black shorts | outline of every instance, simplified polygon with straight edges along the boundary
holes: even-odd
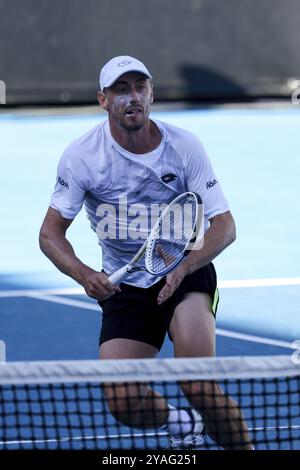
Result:
[[[161,279],[159,282],[148,288],[141,288],[125,284],[120,284],[121,292],[116,294],[104,301],[98,301],[103,311],[102,316],[102,325],[99,343],[100,345],[106,341],[116,338],[122,338],[131,339],[144,342],[151,345],[160,350],[163,344],[166,332],[169,332],[169,328],[175,308],[183,300],[186,293],[191,292],[197,292],[208,293],[212,299],[212,314],[215,316],[219,298],[218,294],[216,273],[213,264],[210,264],[185,277],[181,284],[171,297],[161,305],[157,305],[157,297],[159,292],[165,283],[165,278]]]

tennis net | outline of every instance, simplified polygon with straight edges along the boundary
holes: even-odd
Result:
[[[222,428],[221,434],[229,447],[238,443],[240,425],[233,424],[234,419],[241,419],[224,406],[224,395],[219,396],[214,385],[219,383],[226,397],[230,395],[239,405],[248,428],[251,440],[256,449],[300,449],[300,366],[293,363],[290,356],[280,356],[253,357],[200,358],[102,361],[79,361],[13,362],[0,364],[0,449],[169,449],[169,432],[161,427],[165,410],[157,396],[144,391],[149,387],[166,398],[167,402],[175,408],[188,406],[187,397],[195,403],[211,408],[210,412],[205,411],[207,429],[217,429],[214,441],[205,432],[200,449],[221,449],[217,426]],[[145,415],[141,405],[147,394],[148,405]]]

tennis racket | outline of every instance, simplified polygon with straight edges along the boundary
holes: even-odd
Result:
[[[117,284],[124,279],[130,274],[137,271],[146,271],[153,275],[162,276],[173,270],[180,262],[184,256],[185,252],[197,243],[202,235],[203,223],[203,205],[200,196],[193,192],[185,192],[177,197],[162,211],[145,242],[129,263],[119,269],[108,278],[112,284]],[[144,264],[137,265],[144,255]]]

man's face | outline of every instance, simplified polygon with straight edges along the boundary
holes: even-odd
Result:
[[[153,96],[152,85],[147,77],[143,74],[139,72],[128,72],[120,77],[112,86],[104,90],[100,103],[102,106],[109,114],[110,119],[123,128],[127,130],[137,130],[141,129],[149,118],[150,106],[153,101]]]

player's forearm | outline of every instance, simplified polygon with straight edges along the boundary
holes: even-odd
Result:
[[[52,262],[61,272],[69,276],[75,280],[80,283],[88,271],[92,270],[77,257],[71,244],[63,235],[57,236],[41,233],[40,236],[40,247],[42,251]]]
[[[228,213],[222,214],[212,219],[210,227],[206,233],[204,238],[204,242],[202,248],[198,250],[192,250],[182,263],[185,270],[186,274],[190,274],[202,267],[207,265],[214,259],[228,246],[235,240],[236,234],[235,223],[229,211]]]

